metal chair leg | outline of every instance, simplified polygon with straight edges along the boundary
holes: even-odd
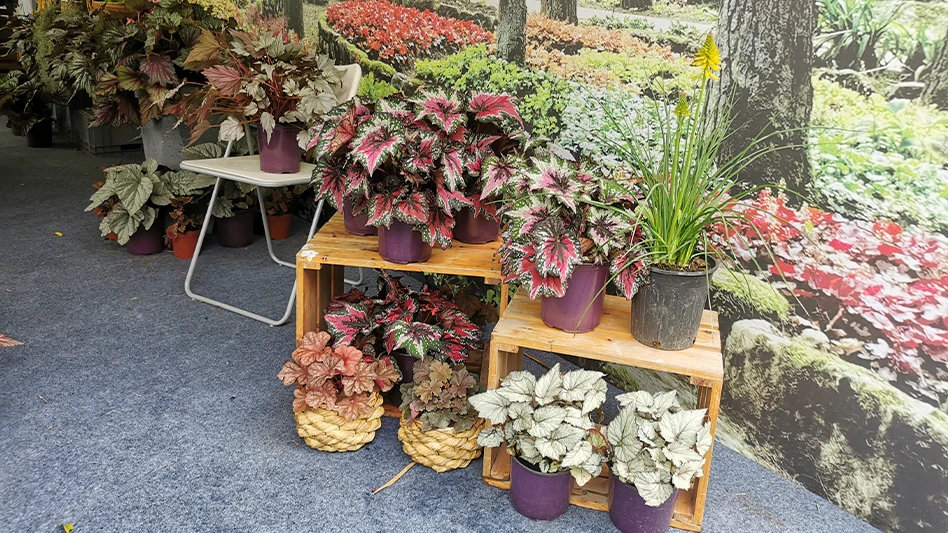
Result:
[[[276,256],[272,245],[265,206],[264,205],[264,197],[260,186],[256,187],[256,189],[261,213],[268,252],[273,261],[279,265],[288,267],[295,268],[295,262],[289,262],[281,260]]]
[[[325,201],[321,199],[317,203],[316,208],[307,241],[308,240],[312,239],[315,234],[318,223]],[[352,280],[344,278],[343,282],[352,285],[359,285],[363,283],[364,279],[364,275],[362,267],[358,267],[359,272],[359,276],[357,280]]]

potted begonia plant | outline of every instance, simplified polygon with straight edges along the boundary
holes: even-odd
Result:
[[[601,321],[606,286],[611,265],[635,260],[637,229],[624,217],[600,206],[611,206],[617,209],[634,203],[634,197],[617,195],[602,187],[602,181],[572,163],[553,158],[549,160],[534,159],[533,169],[512,175],[506,185],[509,202],[504,212],[506,223],[500,252],[503,272],[507,282],[518,281],[526,288],[531,299],[541,297],[541,318],[546,325],[570,332],[581,333],[592,331]]]
[[[410,382],[401,385],[401,403],[402,419],[398,435],[404,450],[413,460],[440,472],[466,467],[472,460],[480,456],[481,448],[477,443],[477,438],[484,423],[469,402],[469,396],[478,392],[477,375],[470,374],[463,364],[455,364],[426,357],[414,363]]]
[[[464,100],[438,93],[424,93],[419,100],[396,97],[381,99],[370,105],[355,104],[314,128],[309,146],[316,164],[312,179],[319,196],[347,215],[347,230],[360,234],[354,216],[367,215],[366,224],[377,227],[379,232],[379,253],[386,260],[398,263],[420,262],[428,259],[435,244],[445,249],[451,245],[456,227],[456,215],[466,208],[461,235],[472,242],[487,242],[495,237],[495,207],[488,202],[494,198],[483,192],[484,182],[513,165],[512,153],[523,152],[522,121],[509,97],[484,94],[476,94]]]
[[[166,230],[166,244],[172,249],[174,256],[180,259],[192,259],[196,247],[204,217],[206,204],[203,200],[207,196],[215,182],[215,178],[207,175],[186,171],[178,172],[167,172],[161,175],[161,179],[166,185],[173,196],[170,200],[168,215],[172,221]]]
[[[189,68],[200,69],[207,81],[185,97],[170,111],[187,123],[192,132],[192,142],[214,126],[211,119],[217,114],[225,117],[219,124],[219,140],[236,141],[244,137],[244,125],[257,124],[261,171],[272,173],[294,173],[299,171],[301,155],[300,141],[307,138],[305,130],[319,116],[337,105],[335,92],[342,86],[341,73],[327,56],[321,56],[297,39],[284,39],[269,32],[254,33],[232,30],[225,34],[204,31],[184,63]]]
[[[703,475],[707,452],[712,448],[713,440],[705,409],[682,410],[675,390],[654,395],[644,391],[637,391],[617,396],[621,409],[604,431],[610,447],[611,486],[609,518],[622,533],[662,533],[667,530],[674,511],[678,491],[690,489],[693,481]]]
[[[747,147],[722,162],[719,156],[731,122],[730,108],[708,109],[708,92],[722,61],[710,33],[692,63],[701,69],[700,85],[692,96],[682,92],[676,105],[656,103],[657,109],[648,110],[661,118],[658,131],[644,131],[628,126],[634,122],[621,117],[607,116],[620,133],[619,140],[609,140],[623,157],[625,166],[637,178],[635,188],[613,180],[604,186],[618,188],[630,196],[640,195],[645,200],[629,209],[605,206],[640,228],[642,236],[641,255],[650,264],[642,271],[644,280],[640,285],[634,273],[642,268],[637,264],[617,277],[616,282],[632,300],[631,332],[643,344],[664,350],[681,350],[692,346],[696,338],[708,294],[709,280],[727,254],[724,249],[713,246],[709,234],[716,226],[728,227],[746,220],[741,206],[763,189],[774,185],[763,185],[740,189],[740,173],[753,161],[776,150],[769,139],[782,132],[761,135]],[[615,266],[618,272],[631,262]]]
[[[498,447],[504,442],[511,457],[510,500],[519,513],[534,519],[551,520],[563,514],[568,508],[572,477],[580,487],[600,474],[604,458],[600,452],[604,442],[590,414],[600,408],[606,398],[607,386],[600,371],[577,370],[561,373],[558,363],[539,379],[527,371],[512,371],[501,383],[501,387],[472,396],[469,400],[481,417],[494,424],[480,432],[478,443],[485,447]]]
[[[117,242],[123,246],[127,244],[129,252],[135,255],[147,255],[161,252],[164,248],[163,236],[164,232],[161,208],[169,205],[173,196],[171,190],[157,173],[158,163],[150,159],[141,164],[129,164],[110,167],[104,170],[106,179],[102,185],[92,196],[86,212],[108,206],[108,212],[100,221],[101,236],[107,236],[111,233],[115,233]]]
[[[388,357],[377,358],[345,343],[334,343],[327,332],[308,332],[292,355],[292,359],[285,362],[278,375],[285,385],[295,385],[293,406],[299,435],[311,447],[324,451],[354,451],[374,439],[375,432],[381,425],[380,419],[383,413],[381,393],[390,389],[400,375]]]
[[[372,298],[356,288],[334,299],[327,308],[324,314],[328,330],[338,342],[351,344],[366,353],[391,355],[396,361],[402,376],[410,380],[415,362],[423,356],[446,362],[461,363],[467,359],[469,352],[477,347],[481,338],[481,330],[455,305],[427,287],[418,291],[402,284],[398,280],[382,271],[379,280],[378,293]],[[400,395],[393,403],[401,404]]]

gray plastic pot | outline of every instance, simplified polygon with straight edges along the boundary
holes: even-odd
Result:
[[[645,345],[664,350],[683,350],[692,346],[696,338],[705,304],[708,298],[708,281],[719,266],[714,260],[709,258],[710,268],[699,272],[679,272],[650,267],[649,281],[641,286],[632,301],[631,331],[634,338]]]

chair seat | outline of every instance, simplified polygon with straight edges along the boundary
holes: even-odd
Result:
[[[259,155],[183,161],[181,165],[181,169],[257,186],[271,188],[306,184],[311,181],[314,165],[306,163],[301,163],[300,171],[293,174],[275,174],[263,172],[259,165]]]

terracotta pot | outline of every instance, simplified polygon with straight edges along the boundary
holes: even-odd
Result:
[[[196,248],[198,239],[200,235],[200,230],[190,230],[182,234],[176,232],[171,235],[172,249],[175,257],[181,259],[191,259]]]
[[[297,136],[298,129],[284,125],[276,125],[269,139],[263,128],[259,128],[258,135],[258,140],[260,155],[260,167],[263,172],[270,173],[299,173],[301,160],[301,150],[298,145]]]
[[[284,240],[289,238],[292,218],[292,214],[289,213],[281,215],[267,215],[267,223],[269,228],[270,236],[273,240]]]

